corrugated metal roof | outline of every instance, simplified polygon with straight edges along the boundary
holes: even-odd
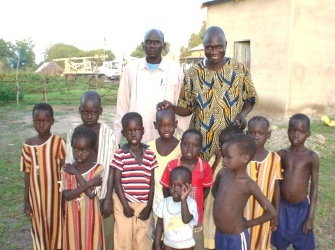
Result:
[[[197,51],[205,49],[203,48],[203,44],[199,44],[199,45],[190,49],[190,51]]]
[[[41,70],[49,64],[49,62],[45,62],[34,72],[37,73],[41,71]]]
[[[233,1],[235,0],[211,0],[209,1],[204,1],[201,6],[201,8],[205,8],[211,5],[224,2]]]

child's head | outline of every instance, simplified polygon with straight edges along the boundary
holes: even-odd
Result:
[[[54,117],[53,110],[52,106],[46,103],[37,103],[33,108],[32,115],[34,127],[36,131],[37,131],[39,135],[46,135],[50,134],[50,131],[51,127],[54,123]]]
[[[81,118],[83,122],[86,127],[94,127],[98,122],[99,118],[102,113],[101,100],[100,96],[97,92],[91,91],[86,91],[82,96],[80,101],[79,112],[81,116]]]
[[[271,136],[271,132],[269,129],[270,125],[268,119],[263,116],[254,116],[249,120],[246,133],[250,135],[255,141],[256,144],[258,148],[263,148],[266,142]]]
[[[171,171],[169,181],[169,192],[175,202],[177,202],[181,200],[181,196],[182,186],[186,184],[191,184],[192,178],[192,174],[191,170],[186,167],[182,166],[178,166]]]
[[[178,121],[175,120],[175,112],[171,109],[165,109],[161,110],[156,111],[156,121],[154,121],[154,125],[158,132],[161,138],[167,140],[173,137],[175,130],[177,126]]]
[[[92,151],[94,151],[95,145],[97,140],[97,136],[94,130],[85,126],[78,126],[74,131],[72,135],[71,142],[72,149],[74,158],[76,162],[82,162],[86,161],[89,157]]]
[[[303,144],[310,135],[311,134],[310,129],[310,121],[309,117],[304,114],[299,113],[292,116],[289,121],[288,132],[288,136],[291,143],[292,144]]]
[[[227,127],[222,130],[219,136],[219,145],[220,149],[227,138],[232,135],[236,134],[243,133],[243,131],[239,126],[232,124],[231,124],[227,126]]]
[[[199,130],[191,128],[191,129],[186,130],[183,134],[181,140],[181,153],[184,159],[193,159],[197,157],[201,151],[202,147],[202,135]]]
[[[144,132],[143,122],[142,117],[139,113],[135,112],[128,112],[123,116],[121,121],[122,125],[122,133],[125,137],[128,143],[134,144],[138,144],[141,142]]]
[[[246,168],[247,165],[254,156],[257,150],[256,145],[254,139],[250,136],[246,134],[236,134],[230,136],[224,143],[222,147],[223,163],[225,168],[229,169],[236,170],[243,168]]]

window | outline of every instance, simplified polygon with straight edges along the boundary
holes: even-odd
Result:
[[[250,54],[250,41],[239,41],[234,43],[234,59],[246,65],[250,71],[251,52]]]

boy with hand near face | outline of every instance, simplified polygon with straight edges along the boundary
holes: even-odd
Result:
[[[171,171],[169,189],[170,196],[164,199],[159,205],[155,212],[158,217],[158,220],[156,228],[155,241],[155,250],[162,250],[160,240],[164,231],[164,249],[167,250],[182,249],[187,250],[191,250],[195,244],[195,241],[193,237],[193,226],[197,224],[198,218],[197,205],[195,200],[188,196],[192,190],[191,180],[192,178],[192,172],[186,167],[180,166],[175,168]]]

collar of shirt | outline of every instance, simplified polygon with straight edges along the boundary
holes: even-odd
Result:
[[[162,57],[162,59],[160,63],[157,68],[158,70],[158,68],[165,72],[168,72],[169,64],[168,59],[164,57]],[[144,57],[139,60],[139,62],[138,69],[142,69],[146,68],[150,69],[149,68],[147,64],[147,62],[145,58],[146,57]]]

